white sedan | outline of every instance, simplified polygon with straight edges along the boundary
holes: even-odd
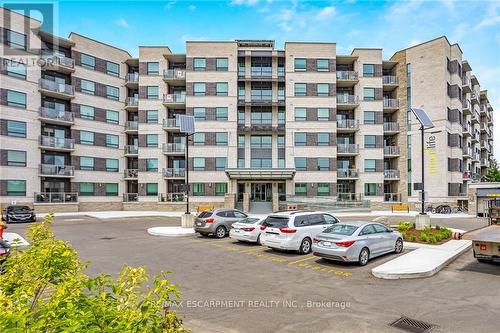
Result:
[[[230,238],[240,241],[259,243],[260,245],[260,235],[262,231],[261,228],[261,222],[265,219],[248,217],[238,222],[232,224],[232,226],[229,235]]]

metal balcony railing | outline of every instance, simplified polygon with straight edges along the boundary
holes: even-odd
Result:
[[[127,73],[125,79],[127,83],[138,83],[139,81],[139,73]]]
[[[184,80],[186,77],[186,70],[182,69],[166,69],[168,70],[164,70],[163,76],[165,79],[180,80]]]
[[[358,144],[338,144],[337,149],[337,153],[346,154],[350,154],[348,153],[354,154],[358,153],[359,149],[359,148]]]
[[[336,75],[337,80],[349,80],[353,81],[358,80],[359,76],[358,77],[358,72],[354,71],[338,71],[337,70]]]
[[[159,194],[158,195],[158,201],[161,202],[182,202],[186,201],[186,197],[185,193],[169,193],[163,194],[165,193],[161,193]]]
[[[400,130],[400,127],[398,123],[394,122],[384,122],[383,126],[383,130],[386,132],[396,132]]]
[[[71,177],[74,176],[74,166],[64,165],[56,165],[44,164],[40,164],[39,169],[40,175],[57,176]]]
[[[165,94],[164,97],[163,102],[166,103],[185,103],[186,98],[186,94],[184,91],[183,93],[179,93]]]
[[[40,146],[47,147],[66,149],[74,149],[74,139],[61,138],[41,135],[40,137],[39,135],[39,140]]]
[[[397,85],[398,83],[398,77],[394,76],[383,76],[383,84],[386,85]]]
[[[185,144],[183,143],[164,143],[162,147],[162,151],[165,153],[184,153],[185,151]]]
[[[176,178],[181,178],[185,177],[185,168],[164,168],[163,171],[163,176],[166,177],[171,178],[178,177]]]
[[[401,194],[399,193],[384,193],[384,201],[387,202],[401,202]]]
[[[353,95],[341,94],[336,96],[337,104],[356,104],[358,103],[358,99],[357,96]]]
[[[136,145],[126,145],[124,148],[124,153],[127,155],[133,155],[138,154],[138,146]]]
[[[337,128],[342,129],[358,129],[359,127],[359,121],[354,119],[338,119],[337,122]]]
[[[138,169],[125,169],[124,172],[124,178],[134,179],[138,178]]]
[[[138,193],[124,193],[123,196],[123,201],[126,202],[137,202],[138,200]]]
[[[68,192],[34,192],[34,202],[37,203],[74,203],[78,202],[78,193]]]
[[[384,170],[384,178],[389,179],[399,179],[400,177],[400,171],[396,169],[388,169]]]
[[[62,110],[58,110],[46,107],[40,107],[40,117],[59,121],[70,122],[74,122],[74,114],[71,112],[64,111]]]
[[[358,178],[359,176],[359,170],[357,169],[338,169],[337,172],[337,178]]]
[[[41,78],[39,82],[39,86],[41,89],[48,90],[54,92],[70,95],[74,95],[74,86],[63,83],[60,83],[46,79]]]
[[[383,100],[383,107],[386,108],[398,108],[399,106],[399,101],[397,99],[393,99],[385,98]]]
[[[384,146],[384,155],[399,155],[400,153],[400,147],[398,146]]]

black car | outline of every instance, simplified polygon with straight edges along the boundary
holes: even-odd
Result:
[[[5,208],[2,212],[2,218],[6,223],[13,222],[25,222],[36,221],[36,216],[32,208],[28,206],[20,205],[12,205]]]

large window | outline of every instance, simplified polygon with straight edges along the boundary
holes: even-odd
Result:
[[[94,194],[94,183],[80,183],[79,188],[79,195],[82,196],[93,196]]]
[[[110,75],[118,77],[120,72],[120,69],[119,64],[113,62],[107,61],[106,64],[106,73]]]
[[[317,145],[320,146],[326,146],[330,145],[330,134],[328,133],[318,133],[317,136]]]
[[[364,138],[364,147],[367,148],[376,148],[376,136],[374,135],[365,135]]]
[[[318,108],[317,111],[317,117],[318,121],[329,121],[330,119],[329,109],[327,108]]]
[[[272,136],[270,135],[252,135],[251,138],[251,148],[272,148]]]
[[[193,66],[195,71],[202,71],[206,70],[206,59],[204,58],[194,58],[193,61]]]
[[[151,172],[157,172],[158,170],[158,159],[150,158],[152,159],[146,159],[146,171]]]
[[[217,132],[216,135],[216,145],[219,146],[227,146],[228,144],[228,133],[226,132]]]
[[[224,196],[227,192],[227,183],[215,183],[215,195],[218,196]]]
[[[245,148],[245,135],[238,135],[238,148]]]
[[[26,45],[26,35],[16,32],[11,30],[5,29],[6,35],[6,41],[8,46],[15,49],[19,49],[26,50],[27,46]]]
[[[118,196],[118,183],[106,183],[105,186],[105,190],[106,196]]]
[[[298,171],[306,171],[307,169],[307,158],[303,157],[295,157],[295,169]]]
[[[330,194],[330,188],[329,183],[318,183],[317,186],[317,195],[320,196],[329,196]]]
[[[193,136],[193,145],[198,146],[204,145],[205,143],[205,133],[195,133]]]
[[[22,108],[26,108],[26,93],[18,92],[17,91],[7,90],[7,105],[9,106]]]
[[[146,111],[146,122],[149,123],[158,123],[158,110],[150,110]]]
[[[251,161],[251,168],[271,168],[272,166],[272,159],[270,158],[252,158]]]
[[[91,81],[85,80],[82,79],[80,82],[80,91],[83,93],[94,95],[95,93],[95,83]]]
[[[329,96],[329,84],[327,83],[318,83],[317,86],[317,96]]]
[[[12,166],[25,167],[26,165],[26,151],[12,150],[7,150],[7,164],[8,166]]]
[[[80,118],[85,119],[95,120],[95,111],[94,107],[89,106],[85,105],[80,105]]]
[[[195,120],[202,121],[206,120],[206,109],[203,107],[194,107],[193,109],[193,113]]]
[[[216,61],[216,70],[219,71],[228,71],[228,58],[217,58]]]
[[[329,71],[329,60],[327,59],[317,59],[316,62],[317,67],[317,71]]]
[[[158,184],[156,183],[146,183],[146,196],[157,196],[158,194]]]
[[[228,108],[226,107],[217,107],[216,110],[216,120],[221,121],[227,121],[228,119]]]
[[[295,96],[306,96],[307,92],[307,87],[306,83],[295,83],[294,88],[295,88],[294,93],[295,91]]]
[[[148,62],[147,65],[147,75],[159,75],[159,63],[157,62]]]
[[[117,135],[107,134],[106,135],[106,147],[114,148],[118,148],[119,146],[119,138]]]
[[[364,171],[367,172],[375,172],[376,170],[376,160],[374,159],[365,159],[364,162]]]
[[[196,171],[204,171],[205,169],[205,158],[201,157],[194,157],[193,160],[193,170]]]
[[[95,70],[95,67],[96,61],[95,57],[85,54],[82,53],[80,57],[82,67],[90,69]]]
[[[26,180],[7,180],[7,185],[6,183],[7,191],[7,196],[26,196]]]
[[[295,183],[295,195],[298,196],[306,196],[307,194],[307,184],[303,183]]]
[[[80,131],[80,144],[93,145],[94,145],[94,134],[93,132],[85,131]]]
[[[364,114],[364,124],[375,124],[376,120],[376,112],[372,111],[365,111]]]
[[[193,84],[193,88],[194,96],[205,96],[206,94],[206,84],[204,83],[197,82]]]
[[[106,171],[111,172],[118,172],[119,170],[119,160],[117,159],[106,159],[105,165],[106,169]]]
[[[363,64],[363,76],[366,77],[373,77],[375,73],[375,65],[373,64]]]
[[[225,157],[216,157],[215,161],[215,165],[216,171],[224,171],[226,168],[227,162],[227,158]]]
[[[217,82],[216,85],[216,95],[219,96],[228,96],[228,83],[226,82]]]
[[[114,100],[119,100],[119,89],[116,87],[110,86],[106,86],[106,98]]]
[[[375,196],[376,194],[376,184],[374,183],[365,183],[364,186],[364,195],[367,196]]]
[[[192,189],[192,195],[195,196],[203,196],[205,193],[205,184],[203,183],[193,183],[192,185],[191,183]]]
[[[114,124],[119,124],[119,112],[117,111],[107,110],[106,113],[106,122]]]
[[[6,61],[6,69],[7,75],[18,78],[22,79],[26,79],[27,75],[27,68],[26,64],[20,62],[16,62],[11,60],[4,60],[5,63]]]
[[[317,167],[318,171],[329,171],[330,169],[330,163],[329,158],[317,158]]]
[[[296,132],[295,135],[295,146],[306,146],[307,142],[307,137],[306,133],[298,132]]]
[[[11,120],[7,120],[7,135],[9,136],[22,137],[26,137],[27,131],[25,122],[15,121]]]
[[[375,88],[363,88],[363,99],[366,101],[371,101],[375,100]]]
[[[295,108],[295,121],[306,121],[307,117],[307,109],[305,108],[299,107],[301,108]]]
[[[302,58],[295,58],[294,61],[294,67],[295,71],[305,71],[306,69],[306,59]]]
[[[156,134],[147,134],[146,137],[146,146],[149,147],[154,148],[158,147],[158,135]]]
[[[159,99],[159,90],[158,86],[147,86],[146,89],[146,98],[149,99]]]
[[[92,157],[80,156],[80,170],[91,171],[95,170],[94,169],[94,158]]]

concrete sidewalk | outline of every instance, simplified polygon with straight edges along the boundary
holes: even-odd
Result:
[[[431,247],[429,246],[422,247],[400,256],[395,259],[385,263],[372,269],[372,274],[376,277],[383,279],[403,279],[429,277],[437,273],[448,264],[453,261],[459,256],[471,248],[472,242],[468,240],[451,240],[443,244]]]

